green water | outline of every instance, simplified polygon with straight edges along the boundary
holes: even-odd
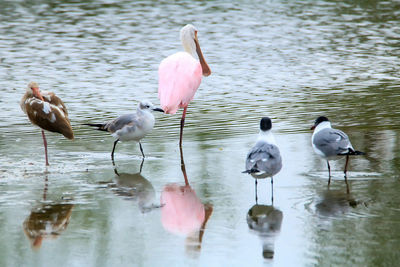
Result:
[[[140,1],[0,1],[0,85],[2,89],[0,126],[0,266],[264,266],[394,266],[400,260],[400,235],[399,183],[400,167],[400,113],[396,105],[400,102],[399,26],[400,5],[395,1],[249,1],[182,1],[174,2]],[[207,219],[202,228],[189,234],[172,233],[162,222],[160,196],[168,184],[185,185],[178,144],[180,112],[173,116],[156,113],[156,127],[142,142],[146,157],[140,174],[141,156],[138,144],[126,142],[118,144],[115,156],[118,177],[109,158],[114,139],[106,133],[92,130],[81,123],[100,122],[134,111],[139,100],[148,99],[157,105],[157,67],[163,58],[182,49],[179,39],[179,30],[185,23],[193,23],[198,29],[198,36],[205,57],[213,73],[203,80],[189,108],[184,133],[183,155],[191,193],[204,208]],[[283,158],[283,169],[274,178],[274,200],[272,208],[269,179],[258,183],[258,212],[272,214],[269,228],[249,227],[249,212],[255,204],[254,180],[242,173],[247,152],[257,138],[259,118],[271,116],[275,136]],[[40,130],[30,123],[19,107],[19,102],[30,80],[38,81],[42,89],[56,92],[67,105],[76,139],[71,141],[53,133],[48,134],[50,167],[46,171]],[[366,152],[366,156],[351,158],[348,176],[350,194],[346,194],[342,171],[345,161],[332,162],[333,180],[329,191],[326,163],[312,152],[310,127],[318,115],[327,115],[334,126],[346,132],[357,150]]]

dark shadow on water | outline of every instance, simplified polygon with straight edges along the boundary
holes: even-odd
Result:
[[[139,173],[123,173],[118,171],[115,165],[114,166],[115,177],[113,182],[108,183],[108,187],[117,195],[121,196],[128,200],[131,200],[137,202],[139,208],[142,213],[148,212],[161,206],[154,204],[156,195],[155,190],[153,186],[150,181],[145,178],[141,173],[144,162],[143,158],[139,168]]]
[[[40,206],[33,209],[30,214],[23,223],[23,229],[31,244],[33,249],[38,250],[41,246],[44,239],[55,239],[64,231],[65,231],[69,223],[74,205],[68,202],[68,200],[62,199],[59,201],[41,204]],[[46,201],[48,189],[48,177],[46,174],[45,179],[45,183],[43,193],[43,201]]]
[[[283,218],[283,212],[273,206],[273,201],[271,201],[271,205],[262,205],[257,203],[250,208],[246,215],[247,222],[249,229],[253,230],[259,237],[262,242],[262,252],[263,258],[268,259],[272,259],[274,256],[274,244],[276,238],[280,232],[282,222]]]
[[[348,213],[352,208],[356,208],[359,203],[352,196],[347,183],[345,190],[331,189],[328,187],[328,189],[321,192],[319,196],[320,198],[316,205],[316,210],[319,215],[326,216],[336,216]]]
[[[213,211],[213,206],[210,204],[204,203],[198,198],[194,189],[189,184],[183,157],[182,148],[181,149],[181,168],[185,183],[185,185],[181,185],[174,183],[166,184],[163,188],[161,195],[160,202],[162,206],[161,213],[161,221],[164,229],[173,234],[186,237],[186,244],[185,246],[187,254],[193,256],[197,256],[201,249],[201,246],[207,222],[211,216]]]

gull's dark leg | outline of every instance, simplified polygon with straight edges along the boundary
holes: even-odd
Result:
[[[330,185],[331,179],[331,171],[329,162],[327,159],[327,163],[329,175],[328,186]]]
[[[145,158],[145,157],[141,143],[139,141],[140,150],[142,154],[143,158]]]
[[[349,159],[349,155],[347,155],[346,158],[346,160],[344,172],[344,176],[346,185],[347,193],[349,193],[349,187],[347,177],[347,170]]]
[[[349,155],[346,155],[346,161],[344,171],[345,176],[346,178],[348,164],[349,160]]]
[[[114,172],[117,176],[121,176],[120,175],[117,170],[116,166],[115,165],[113,160]]]
[[[118,138],[114,143],[111,155],[111,158],[114,165],[114,152],[117,144],[119,140]]]
[[[255,181],[255,200],[257,205],[258,203],[256,202],[258,202],[257,187],[258,182],[256,178]]]
[[[273,192],[273,178],[271,175],[271,205],[273,205],[273,199],[274,201]]]
[[[139,173],[141,173],[144,162],[144,158],[143,156],[142,161],[140,167],[140,169]]]
[[[180,138],[179,145],[181,148],[182,144],[183,130],[185,119],[187,108],[188,107],[184,107],[184,108],[181,120],[180,127]]]
[[[347,178],[347,175],[345,175],[345,179],[346,189],[347,194],[351,193],[350,192]]]

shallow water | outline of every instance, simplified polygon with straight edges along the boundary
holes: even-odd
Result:
[[[343,2],[323,1],[238,1],[231,3],[220,1],[194,2],[64,1],[0,1],[0,85],[3,89],[0,120],[0,234],[0,266],[168,266],[227,266],[394,265],[400,258],[400,212],[399,208],[400,142],[399,112],[395,103],[400,103],[399,26],[400,5],[394,1]],[[101,122],[135,110],[138,100],[146,98],[157,104],[157,66],[163,58],[181,49],[179,38],[179,28],[189,22],[195,24],[204,55],[213,72],[210,77],[204,78],[189,108],[185,126],[183,152],[189,186],[185,184],[178,145],[180,112],[173,116],[156,114],[156,128],[142,143],[147,157],[139,174],[141,159],[138,144],[119,143],[116,152],[117,175],[110,160],[113,138],[105,133],[91,130],[81,123]],[[56,134],[48,133],[50,167],[46,171],[40,130],[31,125],[20,109],[19,102],[30,80],[38,81],[43,90],[55,91],[67,105],[76,137],[72,142]],[[342,171],[344,161],[332,162],[333,180],[328,191],[326,163],[312,152],[309,128],[315,118],[322,114],[328,116],[336,128],[346,131],[356,148],[368,155],[351,159],[348,176],[350,194],[346,194]],[[272,208],[270,180],[261,180],[258,185],[258,204],[255,208],[254,180],[243,173],[245,155],[257,136],[259,118],[268,115],[273,119],[273,129],[283,157],[283,170],[274,178],[274,199]],[[168,188],[176,188],[171,193],[186,192],[180,216],[196,214],[190,231],[165,213],[168,204],[159,201]],[[270,215],[264,227],[258,228],[249,215],[260,211]]]

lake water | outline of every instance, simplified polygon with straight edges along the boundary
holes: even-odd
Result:
[[[311,266],[394,266],[400,259],[400,110],[400,63],[399,28],[400,4],[396,1],[232,1],[33,1],[1,0],[0,6],[0,85],[2,89],[0,127],[0,266]],[[156,114],[156,127],[142,142],[146,157],[140,174],[141,156],[138,144],[126,142],[118,145],[116,151],[116,173],[110,159],[113,140],[112,136],[81,125],[90,122],[102,122],[135,110],[139,100],[148,99],[157,105],[157,67],[163,58],[182,49],[179,39],[179,29],[188,22],[194,24],[206,59],[213,73],[203,80],[188,110],[184,132],[183,153],[188,183],[184,179],[178,142],[181,111],[174,115]],[[67,105],[76,138],[70,141],[57,134],[47,133],[50,166],[46,169],[40,130],[31,124],[20,109],[19,103],[28,82],[37,81],[42,89],[56,92]],[[356,150],[367,152],[365,156],[351,158],[348,173],[349,195],[343,180],[343,160],[331,163],[333,179],[329,189],[326,163],[312,151],[310,126],[318,115],[326,115],[335,127],[347,132]],[[258,135],[259,119],[264,116],[272,117],[273,130],[283,158],[283,169],[274,178],[274,200],[272,204],[270,179],[258,182],[258,202],[256,206],[253,178],[243,173],[246,154]]]

